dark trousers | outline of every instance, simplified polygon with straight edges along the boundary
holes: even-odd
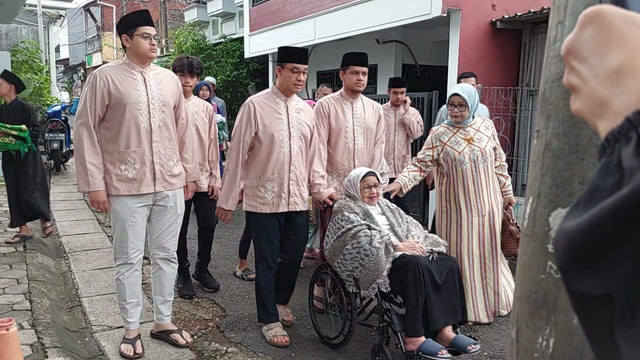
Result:
[[[216,201],[209,198],[208,192],[196,192],[191,200],[185,201],[185,208],[183,220],[178,241],[177,253],[178,261],[178,273],[183,276],[189,276],[189,272],[190,264],[188,260],[187,235],[192,204],[196,215],[198,228],[198,251],[196,269],[207,269],[211,259],[211,253],[215,230],[218,220],[215,215]]]
[[[399,208],[406,214],[409,214],[408,203],[408,199],[406,195],[402,197],[400,196],[395,196],[392,200],[390,194],[391,193],[384,193],[384,198],[388,200],[394,204]],[[394,182],[396,178],[390,178],[389,180],[389,184],[393,183]]]
[[[393,261],[389,274],[391,292],[402,297],[406,312],[404,324],[406,337],[419,337],[424,336],[434,338],[439,330],[449,325],[455,329],[467,321],[465,295],[459,268],[455,258],[441,253],[436,259],[430,260],[424,256],[402,254]]]
[[[242,260],[246,260],[248,256],[248,252],[249,252],[252,239],[251,229],[248,215],[245,212],[245,226],[239,242],[238,257]]]
[[[307,240],[309,222],[307,210],[282,213],[266,213],[246,212],[249,220],[254,243],[256,276],[255,288],[258,318],[259,323],[267,324],[279,321],[276,304],[287,305],[294,291],[301,261]]]

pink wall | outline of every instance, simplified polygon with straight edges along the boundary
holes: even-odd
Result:
[[[443,0],[443,9],[445,13],[447,8],[461,8],[460,50],[459,55],[459,71],[473,71],[478,75],[480,83],[486,86],[518,86],[521,40],[522,30],[497,29],[489,22],[495,18],[499,18],[505,15],[513,15],[517,12],[526,12],[531,9],[539,9],[544,6],[550,6],[552,0]]]
[[[250,13],[250,31],[253,32],[288,21],[296,19],[313,14],[338,6],[346,4],[354,0],[270,0],[251,8]]]

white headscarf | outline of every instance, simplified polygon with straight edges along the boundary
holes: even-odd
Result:
[[[343,182],[347,195],[355,199],[363,200],[361,196],[360,187],[360,183],[367,173],[371,172],[375,173],[379,183],[381,178],[380,174],[376,171],[372,169],[365,167],[358,167],[350,172],[346,177]]]
[[[457,95],[463,98],[467,105],[469,110],[469,117],[465,119],[459,124],[454,123],[447,112],[447,120],[444,122],[449,125],[466,125],[472,121],[478,108],[479,104],[479,97],[476,89],[472,85],[465,83],[459,83],[452,87],[448,94],[447,99],[447,104],[452,96]]]

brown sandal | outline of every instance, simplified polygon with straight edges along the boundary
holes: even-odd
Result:
[[[163,341],[177,348],[186,348],[190,346],[194,341],[187,342],[182,329],[179,328],[175,329],[170,329],[166,330],[156,331],[151,330],[150,334],[151,338]],[[185,344],[182,344],[171,337],[174,333],[180,335],[185,342]]]
[[[129,359],[138,359],[142,358],[145,354],[144,346],[141,339],[141,334],[139,334],[132,338],[127,338],[123,336],[122,340],[119,347],[119,353],[122,358]],[[122,350],[122,345],[124,344],[131,345],[133,349],[134,353],[133,355],[129,355],[125,354]],[[136,342],[140,341],[142,352],[140,353],[136,353]]]

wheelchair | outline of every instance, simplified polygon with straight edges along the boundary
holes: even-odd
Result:
[[[391,360],[392,358],[389,346],[392,335],[397,339],[396,348],[402,351],[403,359],[412,360],[422,358],[414,352],[407,352],[403,342],[403,317],[404,307],[401,300],[391,294],[379,291],[374,296],[367,298],[363,297],[360,293],[348,292],[342,279],[329,263],[325,262],[319,265],[312,275],[309,287],[308,305],[313,326],[322,343],[333,349],[338,349],[348,345],[354,333],[356,325],[360,325],[376,331],[379,337],[377,343],[371,347],[370,356],[371,360]],[[314,295],[314,289],[317,285],[323,289],[323,297]],[[356,286],[360,291],[358,280],[354,278]]]

